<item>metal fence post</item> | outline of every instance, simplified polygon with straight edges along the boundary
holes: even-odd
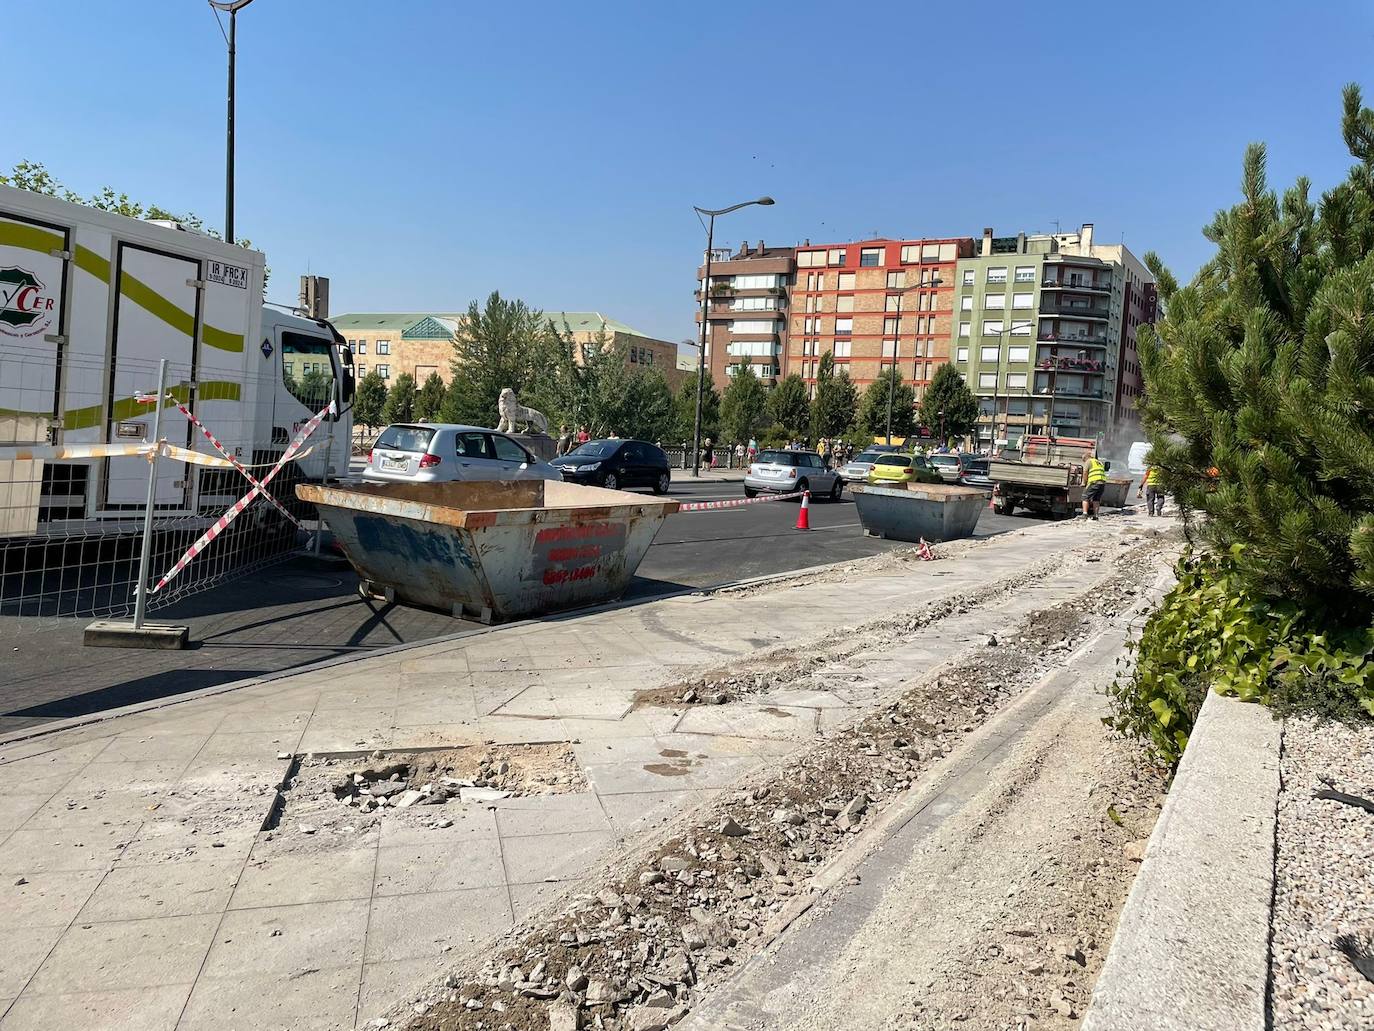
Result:
[[[324,460],[321,483],[327,487],[330,468],[331,453],[334,440],[335,424],[338,417],[336,413],[329,418],[329,427],[324,455]],[[316,526],[313,545],[313,554],[318,557],[321,553],[323,529],[323,520],[317,508],[316,515]]]
[[[165,358],[160,360],[156,395],[154,405],[152,438],[153,450],[149,457],[149,471],[142,538],[134,618],[134,630],[141,630],[146,615],[149,575],[152,547],[152,528],[157,480],[157,463],[160,446],[161,414],[165,398],[166,377],[168,362]]]

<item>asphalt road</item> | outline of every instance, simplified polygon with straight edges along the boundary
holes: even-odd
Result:
[[[80,638],[89,620],[51,617],[21,620],[0,617],[0,732],[190,691],[336,657],[459,632],[477,625],[436,612],[364,600],[356,594],[357,578],[348,566],[298,557],[224,585],[156,613],[157,620],[190,625],[191,648],[177,653],[83,648]],[[798,503],[785,501],[674,515],[659,532],[626,596],[644,598],[687,587],[698,588],[876,554],[902,545],[864,536],[852,501],[846,496],[840,503],[812,502],[810,534],[795,531]],[[675,484],[673,495],[685,501],[725,500],[743,496],[740,482]],[[1022,517],[998,517],[988,510],[979,521],[978,537],[1023,525]]]

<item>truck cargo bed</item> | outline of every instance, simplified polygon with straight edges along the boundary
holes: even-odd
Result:
[[[1000,460],[992,460],[989,464],[989,478],[996,482],[1002,482],[1057,487],[1066,487],[1070,484],[1071,468],[1067,466],[1050,466]]]

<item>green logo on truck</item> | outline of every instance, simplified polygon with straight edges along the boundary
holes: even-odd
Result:
[[[16,266],[0,267],[0,333],[18,337],[33,336],[46,330],[52,323],[56,309],[56,299],[46,293],[44,285],[31,271]]]

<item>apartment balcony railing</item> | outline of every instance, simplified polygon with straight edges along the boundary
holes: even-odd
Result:
[[[1110,305],[1098,303],[1071,303],[1055,297],[1042,297],[1039,312],[1043,315],[1056,315],[1065,317],[1088,318],[1106,320],[1110,314]]]
[[[1056,329],[1042,327],[1036,339],[1041,342],[1062,343],[1106,348],[1108,345],[1108,341],[1105,335],[1092,335],[1079,333],[1061,332]]]
[[[1098,292],[1110,292],[1112,285],[1110,279],[1105,279],[1101,281],[1074,279],[1064,279],[1055,277],[1042,280],[1042,290],[1060,290]]]
[[[1082,372],[1102,372],[1105,368],[1105,363],[1097,359],[1051,356],[1037,361],[1036,368],[1042,370],[1068,370]]]

